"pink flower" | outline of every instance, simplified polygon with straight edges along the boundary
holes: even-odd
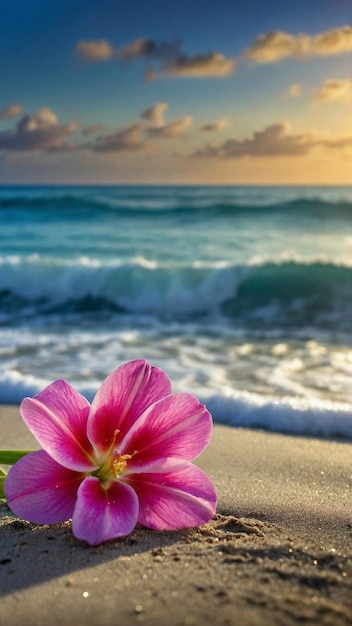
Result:
[[[56,524],[72,518],[73,535],[93,545],[129,534],[137,523],[149,528],[170,530],[196,526],[210,520],[216,509],[216,493],[213,485],[204,472],[190,462],[205,449],[209,442],[212,428],[211,415],[195,396],[185,393],[172,394],[170,381],[164,372],[142,360],[135,360],[119,367],[104,381],[91,404],[64,380],[54,382],[33,398],[24,398],[20,408],[23,419],[43,449],[29,454],[12,466],[5,481],[5,493],[8,504],[15,514],[29,521],[40,524]]]

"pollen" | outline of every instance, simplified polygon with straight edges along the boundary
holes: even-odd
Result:
[[[127,461],[132,458],[132,455],[127,454],[121,455],[115,454],[117,455],[113,457],[111,467],[116,478],[120,475],[126,466],[127,465]]]
[[[112,451],[112,447],[115,443],[115,436],[119,432],[115,430],[113,442],[103,462],[101,462],[100,466],[92,475],[97,477],[100,481],[103,487],[108,487],[111,481],[118,480],[125,469],[129,460],[138,452],[134,450],[133,454],[120,454],[118,450]]]

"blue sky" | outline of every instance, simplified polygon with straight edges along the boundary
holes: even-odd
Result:
[[[350,0],[284,3],[276,0],[221,1],[217,3],[204,1],[78,0],[2,0],[0,14],[0,183],[236,183],[329,183],[352,184],[352,8]]]

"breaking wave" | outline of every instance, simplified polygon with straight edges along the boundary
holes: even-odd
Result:
[[[273,322],[285,326],[307,325],[324,326],[337,325],[346,330],[352,326],[352,316],[346,313],[352,306],[352,266],[334,264],[322,261],[304,262],[289,260],[258,262],[241,265],[215,265],[168,266],[138,258],[128,262],[104,262],[88,258],[66,260],[32,255],[27,257],[12,256],[0,258],[0,302],[2,314],[28,312],[28,305],[41,314],[59,312],[63,315],[74,312],[100,314],[108,311],[155,315],[162,318],[201,315],[219,315],[248,324],[269,324]]]

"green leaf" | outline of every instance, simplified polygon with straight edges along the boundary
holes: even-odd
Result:
[[[6,476],[0,476],[0,500],[3,499],[5,499],[4,486],[4,484]]]
[[[28,450],[0,450],[0,464],[11,465],[15,463],[24,456],[30,453],[32,451]]]

